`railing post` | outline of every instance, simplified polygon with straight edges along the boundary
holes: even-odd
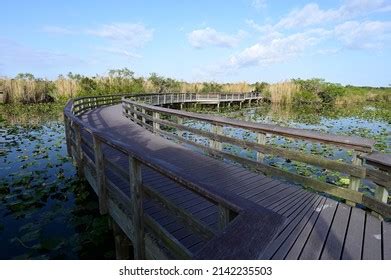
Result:
[[[133,117],[135,122],[137,123],[138,117],[137,113],[137,109],[136,105],[134,105],[132,106],[133,112]]]
[[[94,152],[95,164],[97,191],[98,189],[99,208],[100,214],[103,215],[108,213],[107,198],[107,191],[105,185],[105,176],[104,163],[104,159],[101,142],[100,141],[94,134],[93,137],[93,144]]]
[[[361,178],[356,177],[354,176],[350,176],[349,190],[350,189],[356,191],[358,191],[360,186],[361,186]],[[358,152],[357,151],[353,151],[352,160],[352,164],[355,165],[360,166],[363,164],[363,160],[358,156]],[[346,201],[346,204],[353,206],[354,206],[356,205],[357,204],[351,201]]]
[[[134,240],[133,244],[134,248],[134,255],[135,259],[145,259],[145,243],[144,238],[143,205],[142,186],[142,182],[141,165],[139,161],[131,156],[129,156],[129,181],[131,197],[132,205],[132,218],[134,230]]]
[[[160,124],[157,122],[160,118],[160,114],[157,112],[153,112],[153,129],[155,133],[158,130],[160,130]]]
[[[388,200],[389,193],[388,193],[387,189],[381,186],[377,186],[375,193],[375,198],[382,202],[387,204]]]
[[[219,228],[221,231],[229,224],[230,220],[230,210],[222,205],[220,204],[219,203],[218,208],[219,224]]]
[[[114,238],[116,255],[116,259],[119,260],[129,260],[131,256],[130,255],[131,244],[127,236],[117,224],[115,221],[111,221]]]
[[[146,123],[146,120],[144,116],[142,116],[142,123]],[[141,109],[143,115],[147,114],[146,113],[145,109],[143,107],[142,110]]]
[[[257,132],[256,135],[257,139],[257,143],[262,145],[266,145],[267,137],[266,139],[266,134],[261,132]],[[265,155],[262,153],[258,151],[257,152],[256,157],[257,155],[257,161],[259,162],[263,162]]]
[[[183,118],[179,117],[177,117],[177,122],[179,125],[183,125]],[[177,133],[179,137],[183,137],[183,131],[179,129],[178,128]]]
[[[220,135],[223,133],[223,127],[221,125],[211,124],[211,132],[215,134]],[[218,141],[214,140],[210,140],[210,147],[217,150],[221,151],[222,149],[222,143]]]

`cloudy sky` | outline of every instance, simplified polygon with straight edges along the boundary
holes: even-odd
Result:
[[[391,0],[338,0],[322,1],[244,0],[204,1],[200,0],[110,1],[16,1],[2,0],[0,23],[0,76],[13,76],[20,72],[29,72],[41,77],[54,78],[59,74],[71,72],[89,75],[104,74],[109,69],[127,67],[135,71],[137,75],[147,75],[152,72],[189,81],[262,81],[273,82],[291,78],[322,77],[330,81],[346,84],[385,86],[391,84]]]

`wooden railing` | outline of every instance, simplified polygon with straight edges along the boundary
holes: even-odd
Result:
[[[119,96],[101,96],[99,97],[85,97],[69,101],[64,110],[65,127],[68,151],[77,163],[79,174],[88,180],[99,197],[99,205],[101,214],[109,213],[124,231],[132,241],[135,253],[135,258],[142,259],[146,257],[146,243],[151,234],[161,242],[178,258],[223,259],[253,259],[258,257],[272,239],[284,221],[283,217],[249,201],[222,191],[215,187],[201,183],[186,173],[173,169],[163,161],[141,152],[130,143],[114,140],[109,133],[88,125],[78,117],[91,108],[118,103]],[[175,205],[172,201],[143,182],[143,167],[147,167],[215,205],[218,209],[219,224],[221,228],[217,232],[187,211]],[[168,211],[172,213],[191,230],[201,236],[207,243],[195,256],[152,217],[143,211],[143,201],[147,198],[158,202]],[[128,169],[114,162],[108,157],[107,149],[112,149],[121,154],[128,159]],[[124,194],[116,183],[107,175],[110,171],[129,184],[130,190],[130,197]],[[230,246],[223,245],[228,239]],[[142,114],[147,118],[151,117],[147,114]]]
[[[250,92],[246,93],[177,93],[159,94],[155,94],[137,95],[132,98],[138,100],[136,101],[147,103],[153,105],[160,105],[174,103],[183,103],[206,102],[231,102],[235,101],[242,102],[249,100],[256,100],[261,98],[261,94],[257,92]]]
[[[103,106],[117,104],[121,102],[121,98],[125,96],[129,96],[130,95],[126,95],[122,94],[124,95],[112,95],[92,96],[75,98],[72,102],[72,114],[74,114],[74,116],[79,116],[85,112],[90,110],[96,108]]]
[[[387,218],[391,218],[391,206],[387,203],[388,195],[391,190],[391,173],[384,168],[379,168],[368,159],[366,165],[364,160],[371,158],[376,153],[373,149],[375,141],[358,137],[326,134],[308,130],[283,127],[272,125],[248,122],[216,116],[180,111],[156,106],[174,102],[171,100],[191,100],[192,96],[180,94],[176,97],[171,94],[169,95],[123,98],[122,102],[123,114],[131,120],[151,131],[169,138],[195,146],[212,155],[229,159],[251,167],[264,173],[284,178],[344,200],[351,205],[359,204]],[[352,151],[352,163],[347,163],[319,156],[267,144],[267,135],[274,135],[294,139],[299,139],[317,143],[322,143],[344,148]],[[342,187],[288,171],[266,164],[263,159],[266,155],[272,155],[322,168],[347,174],[350,178],[348,188]],[[222,149],[222,142],[257,152],[257,160],[237,156]],[[224,128],[232,128],[241,129],[256,134],[256,141],[242,140],[224,134]],[[370,180],[376,184],[376,189],[374,197],[358,191],[363,180]],[[182,136],[185,131],[209,139],[209,146],[199,144]],[[211,127],[208,131],[184,124],[188,120],[206,123]],[[380,162],[390,167],[390,155],[381,154],[384,159]],[[245,93],[241,97],[246,98]]]

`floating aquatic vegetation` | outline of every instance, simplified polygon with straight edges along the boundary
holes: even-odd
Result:
[[[45,115],[40,119],[35,119],[33,124],[24,120],[16,114],[12,113],[12,117],[6,116],[2,110],[0,141],[1,145],[6,152],[0,156],[0,240],[2,247],[0,254],[0,259],[7,259],[11,258],[20,259],[75,259],[80,258],[99,259],[114,258],[113,241],[107,222],[107,218],[99,215],[97,200],[87,184],[77,178],[75,168],[66,153],[63,123],[57,118],[62,115],[61,107],[56,108],[48,114],[49,108],[37,108],[42,105],[33,105],[33,110],[38,118],[38,111]],[[18,109],[24,114],[28,111],[30,106],[25,106],[25,109]]]

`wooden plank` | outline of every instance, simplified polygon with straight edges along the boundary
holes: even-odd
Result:
[[[321,202],[319,206],[311,212],[309,219],[304,219],[300,225],[296,230],[295,228],[295,233],[289,236],[289,242],[280,247],[279,251],[273,256],[273,259],[299,259],[302,251],[320,215],[321,211],[326,204],[328,200],[326,200]]]
[[[308,194],[313,195],[313,193],[305,191],[304,189],[298,188],[291,188],[295,191],[292,194],[284,198],[282,198],[278,200],[274,200],[274,199],[269,203],[264,202],[265,207],[272,209],[277,212],[284,212],[280,210],[283,209],[289,205],[293,205],[296,201],[300,200],[301,198],[304,194]]]
[[[269,196],[265,197],[259,200],[257,199],[261,205],[265,207],[269,208],[268,205],[275,202],[283,200],[285,200],[293,195],[298,192],[300,193],[300,189],[292,187],[293,186],[285,185],[288,187],[280,191],[276,187],[274,195]],[[284,185],[286,184],[282,184],[280,185]]]
[[[320,255],[321,255],[323,246],[326,240],[327,236],[337,208],[338,203],[329,199],[327,199],[316,222],[300,255],[300,259],[306,259],[304,260],[315,259],[319,259]]]
[[[347,233],[346,232],[345,242],[342,255],[342,259],[354,259],[356,260],[361,259],[362,253],[362,248],[364,232],[365,222],[365,212],[361,210],[356,208],[352,208]]]
[[[292,219],[288,219],[284,226],[279,232],[276,237],[273,241],[268,247],[264,254],[261,257],[261,259],[268,259],[273,258],[280,259],[284,258],[286,253],[293,244],[301,230],[309,219],[317,207],[322,205],[326,198],[318,197],[314,197],[310,204],[304,204],[298,212]]]
[[[280,208],[274,209],[274,210],[282,215],[289,218],[294,215],[295,215],[295,211],[299,208],[301,204],[305,204],[304,205],[311,202],[313,198],[313,197],[318,196],[311,193],[304,193],[306,194],[302,196],[295,200],[294,200],[289,204],[283,205],[285,206]]]
[[[382,229],[383,247],[383,259],[387,260],[391,260],[391,223],[383,221],[382,224]]]
[[[262,201],[266,200],[266,199],[279,193],[289,188],[289,186],[278,181],[274,181],[274,182],[269,184],[270,188],[266,190],[262,190],[261,192],[253,193],[255,192],[248,193],[244,196],[246,199],[250,199],[257,202],[258,204],[262,204]]]
[[[366,220],[363,246],[362,259],[367,260],[377,260],[382,259],[382,236],[381,221],[370,214],[366,212]]]
[[[381,168],[382,169],[386,171],[391,172],[391,155],[375,151],[371,153],[364,155],[364,159],[365,159],[367,164],[371,164]]]
[[[155,191],[150,187],[144,185],[144,191],[153,198],[157,199],[165,207],[178,216],[181,217],[183,222],[188,224],[188,226],[206,238],[210,238],[214,236],[216,234],[204,224],[200,221],[196,219],[193,215],[182,208],[179,207],[169,200],[168,200]]]
[[[345,236],[347,229],[349,221],[351,209],[349,206],[341,203],[339,203],[335,216],[328,235],[327,240],[322,252],[321,259],[334,260],[338,260],[341,258],[344,242]]]
[[[218,206],[219,220],[219,227],[221,231],[222,231],[226,228],[230,221],[230,210],[227,208],[221,205]]]
[[[209,241],[195,256],[196,259],[255,259],[262,253],[284,223],[285,219],[281,216],[265,208],[257,208],[253,209],[249,208],[246,212],[241,214],[233,221],[230,224],[222,234]],[[256,231],[257,235],[252,234]]]
[[[144,215],[144,220],[146,224],[158,237],[170,250],[172,252],[179,258],[182,259],[188,259],[192,257],[192,253],[186,248],[173,236],[167,231],[163,228],[152,218],[148,215]]]

